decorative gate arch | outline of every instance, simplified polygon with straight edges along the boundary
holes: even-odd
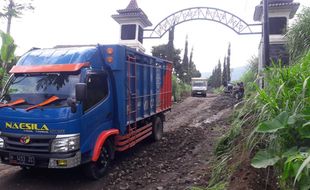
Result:
[[[249,24],[239,17],[227,11],[222,10],[217,8],[207,7],[192,7],[194,8],[189,8],[178,11],[168,16],[164,19],[152,29],[145,29],[144,36],[145,39],[149,39],[160,38],[172,27],[185,22],[195,20],[207,20],[217,22],[222,24],[228,27],[240,35],[253,34],[262,34],[262,29],[261,24]]]

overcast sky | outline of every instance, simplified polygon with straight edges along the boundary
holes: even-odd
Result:
[[[67,44],[105,44],[118,43],[119,39],[119,26],[111,17],[112,14],[116,14],[116,10],[125,8],[128,4],[130,0],[42,0],[34,0],[33,4],[36,9],[32,12],[28,12],[20,19],[14,19],[12,23],[11,33],[18,45],[17,54],[21,54],[33,47],[52,47],[56,45]],[[209,21],[191,21],[178,25],[175,29],[175,39],[174,43],[176,48],[184,49],[186,35],[188,35],[189,45],[189,49],[194,47],[194,61],[198,69],[202,72],[210,72],[217,63],[219,59],[222,61],[227,51],[228,43],[231,42],[232,55],[231,60],[232,67],[237,67],[246,65],[251,56],[257,55],[260,35],[239,36],[233,31],[227,27],[221,24]],[[249,23],[254,23],[253,16],[255,6],[259,4],[260,0],[152,0],[137,0],[139,7],[143,9],[150,19],[154,26],[167,16],[181,9],[199,6],[216,7],[230,12],[240,17]],[[151,47],[160,44],[167,43],[168,35],[166,35],[161,39],[144,40],[144,44],[149,54]],[[305,6],[310,6],[310,0],[294,0]],[[1,21],[0,29],[5,30],[5,23]]]

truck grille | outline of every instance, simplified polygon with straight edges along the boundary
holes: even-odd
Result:
[[[8,150],[18,151],[21,152],[44,153],[48,153],[50,149],[50,144],[53,138],[55,138],[55,136],[53,135],[26,135],[7,133],[2,133],[2,135],[0,136],[4,137],[5,141],[5,148]],[[28,144],[24,144],[20,142],[21,137],[23,137],[24,136],[28,136],[30,137],[30,141]]]

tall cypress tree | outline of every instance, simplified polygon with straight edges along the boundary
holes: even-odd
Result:
[[[189,66],[188,64],[189,70],[188,68],[188,73],[187,78],[188,76],[188,81],[190,84],[191,80],[192,76],[193,78],[193,71],[194,73],[193,68],[193,64],[194,66],[193,59],[193,46],[190,53],[189,64],[188,62]]]
[[[222,79],[222,84],[223,86],[227,86],[227,74],[228,74],[227,70],[226,59],[226,55],[224,58],[223,68]]]
[[[183,78],[182,76],[182,78],[185,83],[189,83],[190,82],[189,77],[189,66],[188,51],[188,36],[186,36],[185,46],[183,59],[182,61],[182,65],[184,73],[185,74]]]
[[[230,82],[231,80],[231,74],[230,63],[231,49],[231,44],[230,42],[228,48],[227,63],[227,81]]]
[[[189,64],[190,72],[189,79],[191,82],[191,78],[196,77],[201,77],[201,74],[199,70],[197,70],[195,63],[194,65],[193,56],[194,48],[192,47],[190,55]]]
[[[221,81],[222,77],[222,72],[221,65],[221,61],[219,60],[216,73],[216,87],[220,87],[222,84],[222,79]]]
[[[169,50],[168,56],[168,60],[173,60],[171,59],[172,57],[173,52],[174,48],[174,33],[175,27],[174,25],[171,29],[170,27],[169,34],[169,40],[167,46],[168,44],[168,52]]]

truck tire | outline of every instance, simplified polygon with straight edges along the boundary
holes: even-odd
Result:
[[[158,141],[162,138],[163,134],[163,122],[161,118],[159,117],[155,117],[152,124],[152,140],[154,141]]]
[[[21,168],[23,172],[27,173],[34,172],[39,170],[39,168],[37,168],[29,166],[20,166],[20,168]]]
[[[86,164],[83,169],[84,169],[84,172],[87,177],[93,180],[95,180],[99,179],[104,176],[108,169],[112,159],[112,145],[110,141],[108,139],[104,144],[100,152],[100,154],[98,160],[95,162],[91,161],[91,162]]]

